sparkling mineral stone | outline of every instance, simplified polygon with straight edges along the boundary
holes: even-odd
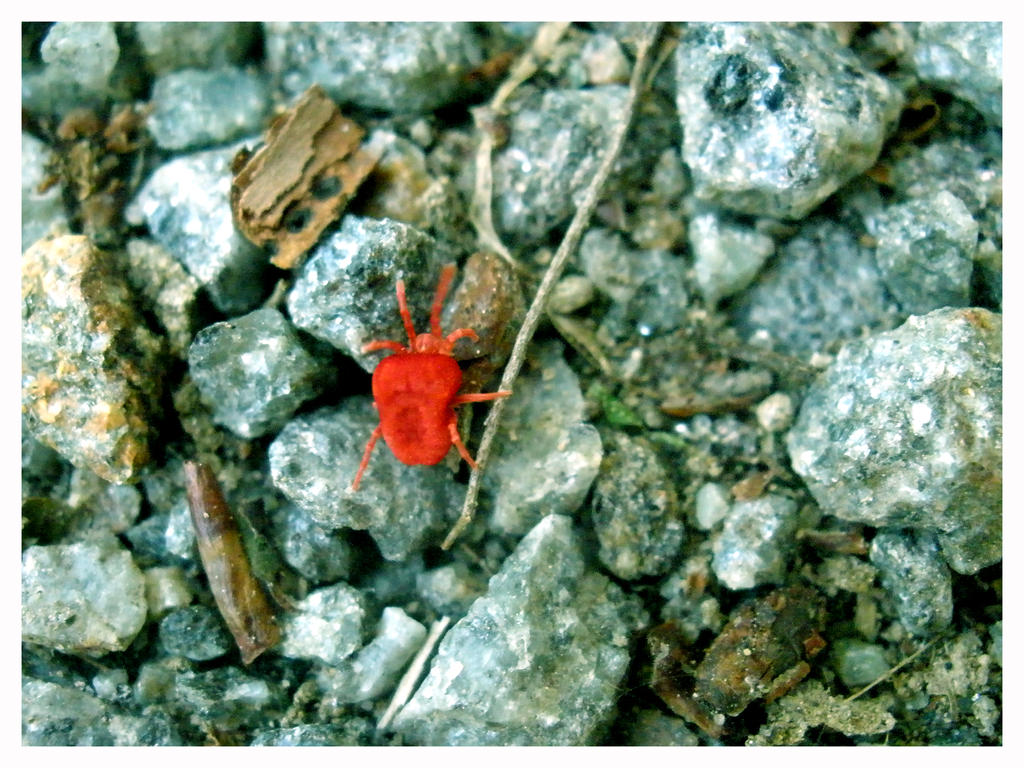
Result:
[[[371,700],[393,690],[403,669],[422,644],[427,632],[423,625],[410,617],[400,608],[388,606],[384,609],[373,640],[335,667],[323,667],[318,675],[318,685],[325,695],[340,703],[350,703]]]
[[[698,525],[702,530],[710,530],[726,517],[731,507],[731,503],[727,489],[719,483],[709,482],[701,486],[695,497],[695,518]]]
[[[829,351],[837,342],[860,336],[864,329],[888,328],[897,325],[903,315],[885,289],[872,251],[859,242],[857,235],[846,227],[826,219],[815,218],[807,221],[796,235],[780,247],[778,257],[752,287],[737,297],[730,311],[734,323],[746,338],[765,331],[778,351],[806,359],[815,353]]]
[[[851,690],[868,685],[884,675],[892,666],[887,658],[884,647],[852,638],[841,638],[833,644],[831,652],[835,668],[844,684]]]
[[[212,409],[214,421],[227,427],[240,437],[251,438],[273,433],[280,429],[305,401],[317,395],[328,374],[326,364],[316,358],[305,348],[289,321],[276,309],[264,308],[238,318],[209,325],[197,334],[188,351],[189,371],[205,403]]]
[[[330,665],[337,665],[363,645],[365,620],[367,611],[366,600],[360,591],[344,583],[340,583],[313,591],[297,604],[296,609],[285,616],[282,622],[282,641],[277,650],[281,655],[291,658],[317,660]]]
[[[580,246],[579,259],[581,268],[597,289],[611,297],[615,303],[604,319],[603,327],[614,337],[639,335],[648,336],[658,332],[669,332],[677,328],[688,300],[685,284],[685,262],[664,250],[639,250],[629,247],[621,235],[601,228],[592,228],[585,234]]]
[[[521,542],[492,579],[487,593],[472,604],[469,613],[444,635],[424,682],[394,720],[393,727],[408,743],[439,745],[592,745],[614,711],[623,677],[629,664],[631,635],[647,621],[637,600],[627,596],[606,577],[586,568],[579,538],[569,517],[553,515],[544,518]]]
[[[896,612],[902,625],[914,635],[925,636],[941,631],[950,625],[953,609],[952,586],[950,572],[943,560],[936,537],[930,532],[921,532],[905,535],[899,531],[881,530],[871,542],[870,561],[879,569],[881,582],[896,605]]]
[[[454,100],[464,89],[468,72],[485,60],[473,24],[453,22],[266,22],[263,26],[268,70],[280,78],[285,91],[295,97],[313,84],[320,84],[336,101],[397,113],[428,112]]]
[[[22,257],[22,408],[27,428],[38,439],[54,448],[72,463],[88,468],[109,482],[122,483],[134,481],[148,461],[151,422],[160,405],[162,344],[158,338],[149,332],[134,308],[133,299],[114,257],[95,248],[86,237],[69,235],[37,242]]]
[[[232,179],[231,163],[239,147],[235,146],[176,157],[159,166],[148,179],[124,213],[129,223],[148,226],[151,235],[188,269],[208,291],[214,304],[225,314],[241,314],[255,307],[264,296],[263,278],[267,270],[267,258],[235,229],[229,202],[229,192]]]
[[[485,582],[469,570],[464,562],[457,562],[435,568],[418,575],[416,579],[416,591],[423,601],[439,615],[459,616],[465,613],[473,601],[482,594],[486,586]]]
[[[351,486],[367,440],[379,421],[368,397],[346,398],[337,408],[327,408],[293,419],[283,428],[269,448],[270,472],[274,485],[319,525],[329,530],[346,528],[369,531],[385,559],[402,560],[440,539],[455,520],[462,505],[465,487],[452,481],[451,473],[442,466],[408,466],[398,461],[382,441],[378,442],[358,492],[352,492]]]
[[[186,578],[182,568],[177,566],[162,566],[148,568],[144,573],[147,605],[150,618],[155,619],[160,618],[170,611],[188,606],[194,597],[192,590],[186,582]]]
[[[22,744],[29,746],[113,746],[114,740],[107,723],[108,705],[100,699],[82,690],[46,681],[23,677],[21,686]]]
[[[898,87],[868,69],[831,34],[817,27],[792,27],[767,23],[688,24],[676,52],[677,105],[683,128],[683,159],[692,171],[697,197],[744,213],[800,219],[850,179],[868,169],[877,158],[889,130],[899,116],[903,99]]]
[[[172,150],[194,149],[223,143],[246,135],[259,133],[271,106],[267,82],[260,74],[232,67],[209,70],[187,69],[168,73],[155,78],[150,100],[153,110],[146,125],[160,148]]]
[[[948,191],[941,191],[932,196],[891,206],[867,221],[868,229],[877,238],[876,259],[886,286],[907,314],[922,314],[945,306],[960,307],[970,303],[973,256],[978,244],[978,225],[962,201]]]
[[[587,76],[587,82],[592,85],[621,84],[628,84],[630,73],[630,66],[618,42],[612,36],[603,34],[593,34],[587,38],[580,53],[580,57]]]
[[[131,542],[133,553],[142,565],[147,567],[154,564],[180,565],[183,560],[191,561],[195,559],[195,534],[187,502],[182,491],[177,501],[168,512],[161,512],[151,515],[125,533],[126,538]]]
[[[232,731],[244,726],[252,727],[274,716],[280,717],[280,713],[286,704],[285,698],[279,684],[247,674],[237,667],[219,667],[203,671],[185,670],[174,675],[170,697],[173,708],[184,716],[223,730]]]
[[[399,313],[395,285],[399,277],[405,281],[407,301],[417,333],[428,332],[431,303],[442,265],[454,260],[440,244],[417,228],[389,219],[371,219],[349,215],[344,218],[340,229],[315,248],[300,270],[287,300],[289,314],[295,325],[352,356],[371,373],[381,358],[381,353],[362,354],[362,348],[367,342],[378,339],[390,339],[409,344]]]
[[[142,495],[134,485],[115,485],[107,482],[88,469],[76,468],[71,475],[67,503],[76,509],[77,516],[88,519],[87,527],[97,530],[108,530],[114,533],[122,533],[134,525],[141,511]]]
[[[798,523],[796,503],[791,499],[774,494],[766,494],[760,498],[734,503],[726,517],[721,532],[714,538],[712,567],[719,580],[732,590],[747,589],[764,584],[779,583],[784,579],[789,558],[795,548],[795,539]]]
[[[130,285],[143,297],[166,332],[170,352],[179,357],[185,357],[189,345],[197,328],[197,295],[201,284],[161,245],[146,239],[132,239],[127,242],[126,252],[128,264],[127,277]]]
[[[61,188],[60,184],[54,185],[44,192],[39,191],[48,174],[47,165],[51,159],[51,153],[46,144],[28,133],[21,133],[21,228],[22,252],[27,249],[43,236],[49,233],[55,225],[59,227],[67,223]]]
[[[971,103],[990,120],[1000,125],[1002,121],[1002,78],[1003,39],[1001,22],[922,22],[916,28],[916,44],[913,51],[913,62],[921,79],[938,88],[946,90]]]
[[[215,609],[202,605],[196,605],[173,611],[162,619],[159,629],[159,637],[161,645],[167,654],[173,656],[180,656],[197,661],[204,661],[220,657],[229,652],[234,646],[232,639],[222,618]]]
[[[158,76],[167,72],[193,67],[200,68],[209,68],[242,62],[254,39],[257,29],[256,24],[245,22],[135,22],[135,35],[145,55],[147,67]]]
[[[592,507],[592,521],[599,544],[598,558],[618,578],[628,580],[665,573],[678,558],[685,536],[683,515],[674,486],[662,459],[647,441],[620,433],[611,433],[611,441],[605,445],[606,450],[594,488]]]
[[[22,639],[62,651],[97,656],[108,652],[125,650],[143,627],[147,613],[143,575],[128,552],[114,536],[108,534],[74,544],[29,547],[22,556]]]
[[[492,504],[491,527],[506,534],[524,534],[548,513],[571,514],[579,508],[597,475],[602,457],[601,439],[595,427],[584,421],[584,401],[577,376],[564,360],[559,345],[539,345],[516,383],[514,396],[509,397],[482,484]]]
[[[288,564],[301,575],[315,584],[334,582],[348,578],[355,555],[354,549],[342,532],[327,529],[317,524],[312,518],[296,505],[287,502],[274,516],[274,533],[277,547]]]
[[[787,441],[793,468],[804,480],[823,510],[842,518],[878,527],[911,527],[936,532],[948,563],[960,573],[972,573],[1001,559],[1002,461],[1002,379],[1001,316],[979,308],[937,310],[923,316],[914,316],[897,329],[847,344],[808,392]]]
[[[376,744],[373,737],[374,724],[366,719],[355,716],[347,719],[339,724],[304,724],[289,728],[274,728],[262,729],[256,732],[249,746],[367,746]]]
[[[691,218],[687,228],[691,250],[694,255],[694,264],[697,281],[706,302],[713,307],[721,299],[739,292],[750,284],[765,262],[775,252],[775,243],[771,237],[715,211],[704,211]]]
[[[108,22],[58,22],[51,27],[41,46],[41,57],[59,75],[91,90],[98,90],[104,87],[120,55],[120,50],[113,24]]]
[[[684,746],[695,747],[700,745],[700,739],[696,732],[689,727],[685,720],[677,716],[665,714],[660,711],[651,709],[642,709],[631,716],[626,745],[638,747],[649,746]]]
[[[608,85],[579,90],[546,90],[514,109],[508,120],[509,138],[504,147],[493,155],[494,205],[495,225],[500,233],[522,245],[539,241],[555,226],[570,218],[582,201],[587,186],[596,171],[616,123],[621,118],[628,96],[628,87],[619,85]],[[638,121],[627,141],[613,184],[644,183],[656,157],[672,140],[670,112],[652,104],[643,121]]]

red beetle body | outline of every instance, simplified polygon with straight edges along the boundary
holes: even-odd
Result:
[[[373,373],[372,384],[375,405],[380,415],[380,423],[370,436],[351,489],[357,490],[376,441],[382,436],[397,459],[408,465],[435,465],[443,460],[451,446],[455,445],[461,455],[472,467],[476,466],[458,434],[454,407],[465,403],[490,400],[511,395],[507,391],[462,395],[457,394],[462,384],[462,371],[452,356],[454,342],[463,337],[477,338],[474,330],[463,328],[443,336],[440,325],[441,306],[455,273],[455,265],[449,264],[442,271],[431,308],[430,333],[416,335],[407,304],[403,280],[397,281],[396,288],[400,312],[409,340],[408,348],[395,341],[372,341],[363,347],[364,352],[388,348],[396,353],[380,361]]]

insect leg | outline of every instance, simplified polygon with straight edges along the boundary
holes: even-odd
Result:
[[[455,264],[446,264],[442,270],[436,290],[431,309],[430,322],[431,334],[439,338],[442,337],[442,333],[440,323],[440,316],[442,309],[444,299],[450,287],[452,281],[455,275],[456,268]]]
[[[498,391],[490,393],[479,393],[459,395],[452,400],[452,407],[466,403],[487,401],[509,396],[514,393],[510,391]]]
[[[454,331],[447,336],[446,339],[449,344],[453,344],[456,341],[462,338],[471,338],[474,342],[479,341],[479,337],[472,329],[462,328]]]
[[[381,349],[389,349],[396,352],[407,352],[410,350],[397,342],[388,340],[376,340],[367,343],[362,348],[362,352],[365,353]]]
[[[409,340],[410,348],[414,345],[416,336],[415,330],[407,303],[405,289],[404,281],[400,278],[396,284],[396,290],[399,306],[399,311]]]
[[[352,491],[357,491],[363,474],[369,463],[372,451],[377,441],[380,437],[382,433],[382,427],[378,424],[371,435],[366,445],[362,459],[359,467],[351,487]]]
[[[448,426],[452,442],[456,447],[460,455],[472,469],[476,469],[476,463],[470,455],[459,434],[456,424],[456,416],[453,414]]]

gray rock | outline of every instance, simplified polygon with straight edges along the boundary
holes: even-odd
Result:
[[[150,100],[153,110],[146,125],[159,147],[170,150],[184,150],[217,145],[246,135],[259,133],[271,107],[267,84],[261,75],[232,67],[210,70],[187,69],[158,76],[154,82]]]
[[[190,67],[209,68],[242,62],[252,44],[257,31],[257,25],[247,22],[135,22],[135,35],[145,55],[148,68],[157,76],[171,71]]]
[[[366,529],[374,539],[384,558],[401,561],[431,543],[436,543],[458,515],[466,488],[452,481],[450,472],[439,466],[408,466],[398,461],[381,440],[377,445],[358,491],[352,492],[351,488],[366,442],[379,421],[368,397],[347,398],[336,408],[327,408],[294,419],[283,428],[269,448],[270,471],[275,486],[319,525],[329,530],[341,528]]]
[[[175,503],[168,512],[160,512],[152,515],[131,528],[124,534],[131,543],[134,555],[142,566],[146,567],[158,564],[179,565],[184,561],[194,561],[196,556],[195,543],[195,534],[190,515],[188,504],[182,492]]]
[[[170,352],[178,357],[185,357],[188,347],[197,328],[197,295],[201,284],[161,245],[145,239],[130,239],[127,244],[126,251],[128,266],[127,276],[129,284],[142,296],[166,332]]]
[[[665,573],[678,559],[685,536],[683,513],[672,481],[662,459],[648,441],[619,433],[613,433],[604,440],[606,449],[594,487],[592,506],[592,522],[599,544],[598,558],[618,578],[629,580]]]
[[[321,691],[335,702],[348,703],[372,700],[392,691],[402,670],[422,644],[427,634],[426,628],[397,607],[385,607],[377,627],[376,635],[371,642],[333,668],[329,667],[322,668],[317,677]]]
[[[767,494],[754,500],[735,502],[726,517],[722,531],[714,538],[712,567],[719,580],[732,590],[747,589],[764,584],[781,582],[785,577],[789,558],[795,549],[796,543],[795,537],[798,525],[797,506],[792,499],[773,494]]]
[[[297,604],[296,609],[285,616],[282,622],[282,639],[277,651],[285,657],[315,660],[331,665],[337,665],[362,646],[365,632],[364,626],[367,608],[365,599],[360,591],[344,583],[340,583],[313,591]]]
[[[565,362],[558,345],[549,344],[536,347],[533,358],[517,381],[513,395],[509,398],[482,484],[492,503],[491,527],[504,533],[524,534],[548,513],[571,514],[579,508],[597,475],[602,456],[601,440],[596,428],[583,421],[584,403],[577,376]]]
[[[946,90],[971,103],[990,120],[999,125],[1002,121],[1002,78],[1003,39],[1001,22],[922,22],[917,26],[913,62],[921,79],[939,88]]]
[[[274,535],[279,550],[287,563],[301,575],[315,584],[322,584],[348,579],[355,555],[354,549],[342,532],[325,528],[319,525],[307,514],[294,504],[286,503],[274,516]]]
[[[520,543],[491,581],[488,591],[444,637],[424,682],[394,720],[394,729],[409,743],[443,745],[582,745],[596,743],[615,706],[621,681],[629,663],[630,636],[647,620],[638,603],[603,576],[586,569],[579,541],[569,518],[553,514],[540,522]]]
[[[230,165],[240,145],[177,157],[158,167],[145,183],[124,212],[129,223],[147,226],[151,235],[188,269],[208,291],[214,304],[225,314],[241,314],[253,308],[264,296],[263,278],[267,270],[267,259],[258,248],[250,243],[235,229],[229,201],[229,193],[232,177]]]
[[[877,238],[876,259],[886,286],[907,314],[921,314],[946,306],[956,307],[967,306],[970,302],[973,256],[978,244],[978,225],[962,201],[944,189],[933,196],[892,206],[867,220],[868,229]]]
[[[833,645],[831,652],[834,666],[844,685],[851,690],[863,687],[873,682],[889,671],[891,665],[882,646],[847,637],[838,639]]]
[[[582,269],[598,289],[612,298],[615,303],[604,319],[602,326],[612,337],[650,336],[655,333],[668,333],[678,328],[688,301],[688,296],[685,284],[685,262],[664,250],[639,250],[629,247],[620,234],[594,227],[585,234],[580,246],[579,258]]]
[[[352,356],[368,371],[372,371],[381,357],[380,353],[362,354],[362,347],[371,340],[391,339],[407,345],[408,339],[399,314],[395,286],[398,278],[405,280],[407,301],[417,332],[429,332],[428,318],[434,290],[443,264],[454,260],[440,244],[417,228],[389,219],[376,220],[349,215],[344,218],[340,229],[314,249],[302,267],[288,296],[288,311],[295,325]]]
[[[244,726],[255,727],[276,714],[279,718],[285,702],[284,693],[279,684],[270,682],[266,679],[247,674],[236,667],[218,667],[205,671],[185,670],[174,675],[172,686],[168,692],[174,707],[186,717],[193,718],[209,727],[232,731]]]
[[[36,438],[47,444],[77,466],[87,467],[110,483],[132,482],[149,460],[150,423],[158,412],[162,381],[162,349],[159,339],[149,331],[134,307],[131,292],[121,277],[119,264],[111,254],[96,249],[86,237],[70,235],[39,241],[24,254],[22,263],[22,406],[26,426]]]
[[[146,597],[149,616],[151,620],[156,620],[173,610],[184,608],[192,602],[194,595],[192,589],[186,582],[186,577],[182,568],[177,566],[160,566],[149,568],[143,572],[145,580]]]
[[[398,113],[414,113],[431,111],[455,99],[463,89],[463,79],[470,69],[482,63],[483,57],[472,25],[468,23],[438,22],[266,22],[263,26],[268,69],[279,78],[286,92],[295,97],[317,82],[337,101]]]
[[[749,285],[775,250],[774,239],[752,227],[731,219],[715,211],[704,211],[691,217],[687,229],[691,250],[694,255],[694,264],[697,282],[708,305],[713,306],[721,299],[737,293]]]
[[[463,561],[457,562],[430,570],[418,575],[416,581],[416,590],[425,603],[439,615],[460,616],[466,613],[471,603],[485,591],[486,583],[484,579],[471,572]]]
[[[876,160],[883,143],[903,104],[898,87],[863,66],[856,56],[820,27],[788,26],[774,23],[714,24],[688,24],[676,52],[677,105],[683,128],[683,158],[692,171],[697,197],[745,213],[784,218],[802,218],[847,181],[870,167]]]
[[[103,701],[86,692],[50,682],[23,677],[21,686],[22,744],[28,746],[111,746],[115,743],[107,720],[108,708]]]
[[[111,534],[74,544],[29,547],[22,556],[22,639],[66,652],[97,656],[108,652],[125,650],[143,627],[147,613],[144,580],[130,553]]]
[[[23,252],[41,238],[57,228],[67,227],[67,219],[62,196],[62,189],[60,185],[54,185],[44,192],[39,191],[48,174],[47,167],[52,158],[51,152],[47,145],[24,131],[21,135],[21,246]]]
[[[57,76],[63,77],[91,91],[100,91],[105,87],[120,55],[120,50],[112,22],[57,22],[49,30],[41,46],[41,56]]]
[[[699,527],[703,530],[710,530],[725,518],[731,507],[730,498],[727,489],[719,483],[708,482],[702,485],[695,495],[695,519]]]
[[[278,431],[305,401],[316,396],[329,378],[327,365],[307,351],[289,321],[277,309],[265,308],[237,318],[208,326],[197,334],[188,352],[189,372],[200,392],[203,402],[211,408],[214,421],[225,426],[242,438],[253,438]]]
[[[77,519],[75,527],[80,530],[87,529],[117,533],[123,533],[134,525],[141,511],[142,495],[136,487],[131,485],[115,485],[107,482],[88,469],[76,468],[71,474],[67,503],[75,509]]]
[[[699,736],[687,726],[686,721],[677,716],[665,714],[654,709],[642,709],[631,717],[625,745],[638,747],[653,746],[671,746],[694,747],[701,745]]]
[[[624,86],[609,85],[580,90],[546,90],[516,107],[509,119],[509,140],[493,157],[494,203],[495,224],[500,234],[522,246],[541,241],[553,227],[570,218],[580,204],[613,130],[625,107],[629,90]],[[620,160],[620,170],[614,183],[641,182],[641,156],[651,163],[670,140],[668,111],[653,110],[635,129]]]
[[[295,726],[291,728],[276,728],[262,729],[256,733],[250,745],[255,747],[278,746],[365,746],[374,744],[373,731],[373,722],[359,717],[352,717],[339,724],[307,724]]]
[[[937,310],[927,315],[911,317],[901,328],[846,345],[809,391],[786,441],[794,470],[801,475],[822,508],[839,517],[880,527],[912,527],[938,532],[949,565],[966,574],[1001,560],[1002,369],[1001,346],[1001,316],[979,308]]]
[[[942,558],[936,538],[929,531],[906,535],[898,531],[880,530],[872,541],[870,551],[870,560],[879,570],[882,584],[895,603],[898,617],[902,625],[914,635],[927,636],[945,629],[951,623],[953,607],[951,575]]]
[[[181,656],[196,661],[205,661],[223,656],[235,646],[222,618],[215,610],[206,606],[197,605],[170,612],[160,623],[159,630],[160,643],[167,654],[173,656]]]
[[[860,336],[866,330],[894,327],[904,316],[884,288],[873,253],[860,242],[856,233],[831,219],[814,218],[806,222],[794,237],[781,246],[773,263],[750,289],[740,295],[729,309],[733,322],[746,337],[766,332],[778,351],[806,359],[815,353],[828,351],[838,342]]]

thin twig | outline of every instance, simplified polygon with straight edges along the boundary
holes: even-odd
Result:
[[[568,22],[548,22],[540,26],[530,47],[512,66],[506,79],[498,88],[488,106],[473,111],[479,137],[475,160],[475,177],[474,192],[470,208],[470,219],[477,232],[479,247],[494,252],[511,264],[515,262],[494,228],[492,208],[493,182],[491,158],[494,146],[494,138],[490,123],[495,119],[515,89],[536,72],[542,62],[549,57],[555,45],[568,27]]]
[[[574,252],[599,200],[599,195],[620,153],[633,115],[636,102],[643,89],[643,76],[651,46],[658,36],[661,24],[651,23],[646,26],[638,48],[636,60],[630,82],[629,94],[625,110],[617,125],[600,164],[572,221],[542,280],[517,336],[499,388],[503,390],[511,390],[525,360],[528,347],[543,315],[549,296],[561,274],[568,259]],[[441,545],[448,550],[472,519],[477,503],[482,472],[487,460],[507,398],[495,402],[488,414],[476,456],[477,466],[471,473],[461,516]]]
[[[400,681],[389,705],[377,723],[377,730],[382,731],[388,726],[395,715],[406,703],[419,679],[426,661],[450,622],[450,618],[445,616],[433,623],[429,632],[423,644]]]
[[[853,701],[865,693],[886,680],[901,669],[909,664],[934,643],[936,640],[931,640],[924,645],[919,649],[876,679],[865,687],[845,699],[845,702]]]

